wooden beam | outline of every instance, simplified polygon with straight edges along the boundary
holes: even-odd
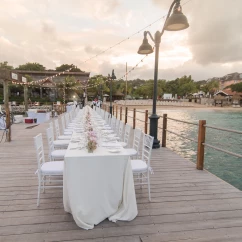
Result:
[[[11,140],[11,124],[10,117],[9,100],[9,95],[8,80],[4,80],[4,101],[6,116],[6,130],[7,130],[6,134],[6,138],[7,142],[10,142]]]
[[[29,111],[28,110],[28,86],[26,85],[24,85],[24,98],[25,112]]]
[[[197,169],[199,170],[203,170],[204,164],[204,147],[203,143],[205,143],[205,139],[206,129],[205,124],[206,126],[206,120],[199,120],[198,138],[197,155]]]

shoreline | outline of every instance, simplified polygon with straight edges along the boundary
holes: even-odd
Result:
[[[242,107],[238,108],[228,107],[219,107],[202,105],[186,106],[163,105],[157,105],[156,109],[159,110],[181,110],[179,109],[186,110],[195,110],[193,111],[201,110],[218,111],[234,111],[238,112],[238,111],[242,112]],[[144,110],[150,110],[152,109],[152,105],[126,105],[128,108],[135,109],[133,108]],[[118,104],[119,107],[122,106],[124,107],[125,105],[122,105]]]

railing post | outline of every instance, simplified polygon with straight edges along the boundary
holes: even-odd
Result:
[[[146,135],[148,132],[148,110],[145,110],[145,126],[144,131]]]
[[[197,155],[197,169],[199,170],[203,170],[204,164],[204,147],[203,143],[205,143],[205,139],[206,129],[205,124],[206,126],[206,120],[199,120],[198,137]]]
[[[116,120],[118,117],[118,106],[116,104]]]
[[[120,108],[120,120],[122,120],[122,105]]]
[[[137,128],[136,127],[136,108],[134,108],[133,111],[133,129]]]
[[[166,142],[167,128],[167,114],[163,114],[163,122],[162,137],[162,147],[166,147]]]
[[[127,123],[128,113],[128,107],[126,107],[125,110],[125,125]]]

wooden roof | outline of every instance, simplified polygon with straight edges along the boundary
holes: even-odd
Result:
[[[231,88],[226,88],[228,89],[224,89],[223,92],[224,92],[231,96],[238,94],[238,95],[242,96],[242,92],[236,92],[231,90]]]
[[[44,81],[41,83],[42,88],[43,87],[54,87],[55,86],[55,82],[54,82],[50,79],[48,79]]]
[[[214,99],[215,100],[222,101],[220,100],[225,100],[225,97],[219,94],[215,96]]]
[[[119,91],[117,91],[112,95],[115,96],[124,96],[124,94]]]
[[[65,72],[63,73],[61,71],[32,71],[18,70],[14,70],[14,73],[18,73],[23,75],[27,74],[28,75],[41,75],[52,76],[57,74],[62,73],[61,75],[68,76],[68,75],[71,76],[85,76],[89,77],[90,73],[91,72],[83,72],[85,71],[77,72]]]

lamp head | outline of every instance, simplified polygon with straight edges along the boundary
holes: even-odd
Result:
[[[164,29],[167,31],[176,31],[183,30],[189,27],[189,25],[188,21],[186,17],[182,12],[182,8],[180,4],[180,1],[177,1],[177,2],[174,8],[173,7],[173,12],[172,14],[166,21]]]
[[[147,34],[148,33],[144,32],[144,37],[143,42],[139,48],[138,52],[136,53],[143,55],[145,55],[153,53],[153,49],[151,45],[148,43]]]
[[[112,79],[116,79],[116,77],[114,73],[114,70],[112,70]]]

